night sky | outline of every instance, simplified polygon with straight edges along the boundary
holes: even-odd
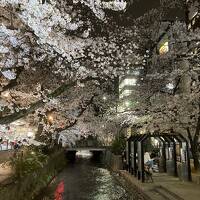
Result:
[[[142,15],[149,10],[150,10],[159,6],[160,2],[160,0],[131,0],[135,2],[130,6],[130,7],[127,12],[129,12],[129,14],[130,14],[135,18],[136,18]]]

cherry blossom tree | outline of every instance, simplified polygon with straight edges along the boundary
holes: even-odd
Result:
[[[186,137],[190,143],[192,153],[194,161],[194,167],[197,171],[199,168],[199,151],[198,147],[200,131],[199,110],[199,79],[199,53],[200,37],[199,29],[191,30],[189,31],[185,22],[178,21],[161,21],[165,13],[165,8],[161,7],[160,8],[153,10],[136,20],[139,34],[138,33],[138,38],[146,37],[138,44],[139,49],[144,52],[148,51],[148,55],[144,56],[146,59],[145,71],[142,84],[135,89],[131,100],[139,102],[133,109],[117,115],[116,120],[123,125],[137,127],[137,132],[146,133],[164,133],[168,134],[175,133],[180,133]],[[159,47],[159,43],[165,36],[168,40],[169,46],[169,51],[163,54],[158,53]],[[171,1],[172,3],[169,7],[166,0],[162,2],[169,8],[177,5],[178,1]]]
[[[96,0],[82,1],[64,1],[16,0],[12,1],[2,0],[0,5],[4,17],[0,29],[1,35],[0,39],[1,43],[0,53],[1,57],[0,64],[1,76],[0,80],[1,88],[1,102],[0,107],[1,111],[0,124],[8,124],[21,118],[26,117],[39,123],[38,128],[38,132],[42,133],[63,131],[77,124],[77,120],[91,107],[95,108],[99,112],[103,112],[106,106],[102,106],[102,95],[106,93],[105,88],[109,88],[110,82],[112,86],[116,77],[120,75],[134,62],[140,59],[137,43],[133,40],[133,36],[136,35],[136,27],[125,27],[117,24],[109,11],[124,13],[126,6],[126,2],[121,0],[105,1]],[[52,124],[48,118],[49,112],[55,117]]]
[[[200,165],[199,164],[198,145],[200,132],[199,109],[199,63],[199,29],[192,31],[188,31],[185,23],[177,22],[171,23],[170,21],[169,27],[165,33],[169,37],[170,51],[163,55],[159,55],[154,52],[147,63],[148,67],[146,75],[144,79],[146,87],[141,87],[140,94],[142,98],[139,105],[135,109],[134,115],[136,114],[139,108],[139,113],[143,113],[141,120],[132,122],[132,124],[136,124],[139,128],[141,132],[153,133],[154,132],[170,134],[171,133],[181,133],[189,140],[194,161],[194,166],[197,171]],[[143,91],[143,89],[147,90],[148,92]]]

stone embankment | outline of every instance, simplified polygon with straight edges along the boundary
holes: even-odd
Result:
[[[200,194],[200,185],[196,184],[193,182],[181,181],[178,177],[170,176],[165,173],[153,173],[153,182],[147,182],[143,183],[135,177],[128,172],[129,171],[122,170],[122,160],[120,156],[115,155],[110,152],[106,152],[105,159],[107,166],[113,171],[119,174],[118,178],[120,182],[123,178],[124,180],[123,185],[124,185],[136,195],[135,199],[147,200],[145,199],[152,200],[199,200]],[[194,178],[192,175],[193,180],[194,182]]]
[[[142,183],[135,177],[128,172],[123,170],[119,170],[119,174],[125,179],[130,187],[135,188],[136,188],[139,193],[143,194],[143,195],[145,199],[156,200],[199,200],[200,194],[200,185],[195,184],[191,182],[185,182],[181,181],[176,177],[166,175],[168,174],[160,173],[155,173],[153,176],[153,182],[148,182]]]

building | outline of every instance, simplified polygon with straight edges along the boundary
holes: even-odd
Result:
[[[134,108],[137,103],[138,103],[136,97],[135,93],[137,89],[137,87],[139,87],[143,78],[144,68],[143,66],[133,66],[133,68],[130,68],[127,72],[125,76],[119,78],[119,99],[118,112],[121,112],[128,111]]]

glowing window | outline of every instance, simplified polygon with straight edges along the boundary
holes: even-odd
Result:
[[[159,49],[159,54],[162,55],[168,52],[169,50],[169,42],[167,41],[163,43]]]

